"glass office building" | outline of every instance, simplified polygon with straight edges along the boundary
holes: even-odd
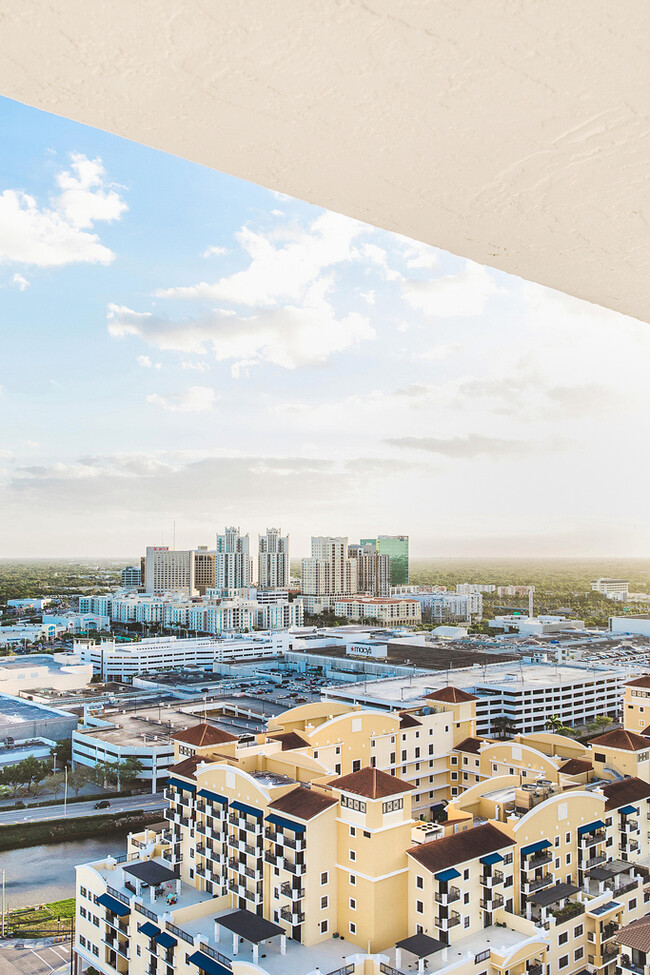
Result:
[[[374,538],[367,538],[359,540],[361,545],[374,545],[377,554],[390,556],[390,581],[392,586],[405,585],[409,583],[409,536],[398,535],[400,536],[378,536]]]

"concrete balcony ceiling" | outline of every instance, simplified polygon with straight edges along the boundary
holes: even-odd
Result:
[[[95,0],[0,0],[0,92],[8,97],[218,169],[648,321],[650,317],[648,201],[650,42],[650,6],[643,0],[325,0]]]

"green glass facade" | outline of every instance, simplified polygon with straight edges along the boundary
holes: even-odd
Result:
[[[377,554],[388,555],[390,559],[391,585],[396,586],[409,584],[409,536],[378,536],[374,538],[366,538],[360,539],[360,545],[375,545]]]

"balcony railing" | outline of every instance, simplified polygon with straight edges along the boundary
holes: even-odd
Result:
[[[459,913],[454,910],[448,918],[440,917],[437,922],[438,926],[443,930],[447,930],[452,927],[460,924],[461,918]]]
[[[480,904],[481,908],[488,911],[492,911],[503,906],[504,902],[504,898],[500,894],[496,894],[491,900],[481,899]]]
[[[584,865],[585,869],[590,869],[596,866],[605,862],[607,858],[605,854],[601,854],[592,857],[588,859]]]
[[[526,971],[527,975],[543,975],[544,968],[543,964],[536,962],[527,964]]]
[[[524,866],[524,869],[531,870],[549,863],[553,861],[553,854],[549,852],[543,852],[526,859]]]
[[[634,963],[630,956],[622,954],[619,959],[619,966],[626,972],[630,972],[634,975],[645,975],[646,970],[645,966]]]
[[[445,893],[436,892],[435,897],[436,902],[443,904],[447,904],[456,901],[460,898],[460,891],[457,887],[452,887]]]
[[[298,912],[288,907],[283,907],[280,911],[281,918],[287,921],[293,925],[296,925],[304,922],[305,916],[304,912]]]
[[[525,883],[530,893],[546,887],[552,884],[554,879],[552,875],[548,874],[538,878],[532,878]]]
[[[501,871],[495,870],[490,874],[483,874],[481,877],[481,885],[491,887],[504,882],[504,876]]]
[[[304,888],[295,886],[289,881],[286,881],[281,884],[280,889],[283,895],[292,899],[293,900],[298,900],[305,896],[305,892]]]
[[[218,962],[230,969],[232,965],[232,960],[215,949],[214,949],[204,942],[200,942],[200,950]]]
[[[580,843],[584,846],[590,846],[605,842],[606,838],[606,833],[602,830],[598,830],[592,833],[585,833],[580,836]]]
[[[107,892],[113,897],[118,900],[122,903],[126,905],[130,905],[130,898],[114,888],[108,885],[107,886]]]

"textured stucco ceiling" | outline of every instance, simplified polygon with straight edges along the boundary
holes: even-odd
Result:
[[[650,4],[637,0],[261,0],[0,0],[0,94],[191,159],[649,321],[650,317],[648,202],[650,63]]]

